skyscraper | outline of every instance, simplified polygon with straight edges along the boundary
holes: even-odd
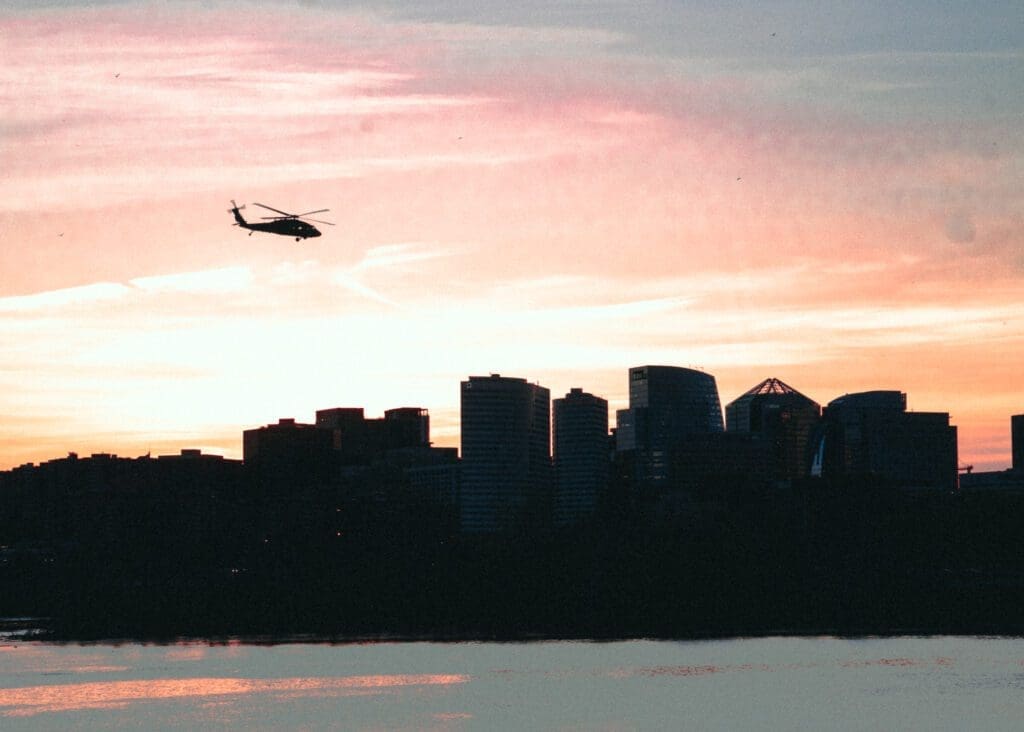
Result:
[[[553,449],[555,486],[553,504],[553,519],[556,526],[570,525],[594,514],[601,493],[607,488],[609,477],[608,423],[608,404],[606,400],[574,387],[566,396],[553,402]]]
[[[461,419],[462,475],[460,502],[460,526],[463,532],[491,532],[515,529],[540,520],[548,507],[550,484],[550,393],[548,389],[519,378],[511,378],[493,374],[489,376],[472,376],[461,384]]]
[[[635,478],[638,483],[654,487],[666,485],[670,478],[670,451],[689,435],[724,432],[721,407],[715,378],[710,374],[686,368],[667,366],[641,366],[629,369],[629,409],[617,410],[617,450],[623,452],[634,451]]]

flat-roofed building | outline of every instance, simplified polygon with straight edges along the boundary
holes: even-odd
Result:
[[[593,515],[603,494],[608,488],[610,462],[608,450],[608,404],[606,400],[574,387],[565,397],[553,400],[553,448],[554,476],[553,521],[556,526],[572,525]]]
[[[275,424],[243,431],[243,465],[264,486],[274,486],[278,488],[300,487],[329,480],[332,475],[335,459],[331,432],[312,424],[297,423],[293,418],[281,419]]]
[[[470,533],[508,531],[534,525],[543,520],[549,507],[550,475],[550,393],[548,389],[525,380],[493,374],[489,376],[472,376],[461,383],[461,444],[460,529]]]

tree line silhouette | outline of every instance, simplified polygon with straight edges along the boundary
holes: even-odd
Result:
[[[527,523],[494,535],[459,534],[457,506],[443,496],[412,490],[401,467],[364,466],[301,480],[267,476],[240,462],[199,455],[131,459],[99,455],[63,459],[0,474],[0,615],[41,617],[52,638],[145,638],[308,635],[324,638],[394,637],[435,639],[688,637],[786,633],[1019,633],[1024,631],[1024,554],[1019,537],[1024,520],[1024,493],[1015,490],[903,492],[876,475],[842,481],[802,478],[783,490],[752,492],[727,480],[707,480],[677,511],[663,512],[632,489],[626,479],[613,479],[592,517],[571,527]]]

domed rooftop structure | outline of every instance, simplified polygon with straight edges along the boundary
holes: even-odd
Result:
[[[821,413],[820,405],[777,378],[767,378],[725,406],[727,432],[758,434],[770,441],[774,464],[772,470],[776,478],[789,479],[803,477],[807,472],[807,445],[811,430],[818,421]]]
[[[797,391],[777,378],[772,377],[764,380],[756,386],[746,392],[741,396],[752,396],[770,394],[799,394]]]
[[[725,409],[726,413],[727,430],[741,432],[760,432],[762,427],[761,413],[765,405],[771,405],[775,409],[787,408],[791,409],[795,408],[808,412],[812,412],[815,420],[820,414],[820,405],[777,378],[772,377],[764,380],[727,405]]]

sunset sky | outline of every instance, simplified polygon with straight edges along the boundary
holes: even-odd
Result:
[[[556,397],[577,386],[625,407],[628,367],[647,363],[699,367],[716,376],[723,406],[766,377],[778,377],[823,405],[846,392],[902,389],[914,411],[948,411],[960,433],[960,461],[979,470],[1009,467],[1009,415],[1024,412],[1024,20],[1019,3],[834,3],[598,0],[574,3],[469,1],[54,3],[13,0],[0,11],[0,469],[79,452],[171,454],[186,446],[240,458],[242,430],[290,417],[309,422],[320,407],[363,406],[371,417],[397,405],[429,408],[435,444],[458,445],[459,381],[471,374],[500,373],[542,383]],[[231,198],[258,217],[253,200],[292,212],[330,208],[323,237],[302,242],[232,227]]]

